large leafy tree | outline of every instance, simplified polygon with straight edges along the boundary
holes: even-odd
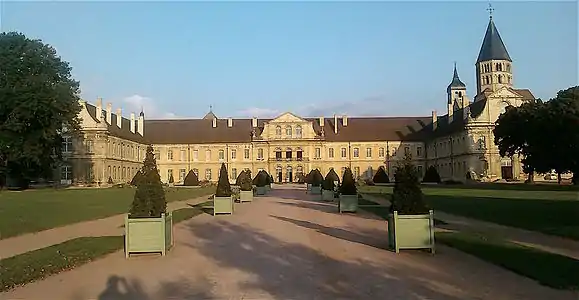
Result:
[[[30,39],[19,32],[0,33],[0,174],[6,175],[22,187],[26,186],[29,179],[40,177],[49,177],[61,156],[61,151],[63,128],[72,134],[79,129],[79,83],[72,78],[70,65],[58,56],[55,49],[39,40]]]

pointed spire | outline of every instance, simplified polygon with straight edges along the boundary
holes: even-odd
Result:
[[[141,111],[139,115],[140,116],[144,117],[144,109],[142,104],[141,107]]]
[[[217,119],[216,115],[213,113],[212,109],[212,105],[210,105],[210,107],[209,111],[203,118],[203,119],[214,120],[212,119]]]
[[[448,93],[454,88],[459,88],[463,89],[466,88],[466,85],[460,80],[457,69],[456,64],[456,62],[454,62],[454,67],[453,78],[451,82],[447,88],[447,93]]]
[[[494,10],[490,4],[488,10],[490,15],[489,17],[489,21],[477,61],[477,63],[484,61],[495,60],[506,60],[512,62],[500,35],[495,25],[492,17],[492,13]]]

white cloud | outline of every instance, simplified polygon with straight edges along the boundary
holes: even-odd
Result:
[[[280,113],[280,111],[275,109],[263,108],[251,107],[253,108],[248,108],[240,111],[236,113],[237,116],[242,117],[250,118],[252,117],[265,118],[269,118],[278,116]]]
[[[423,107],[417,107],[415,103],[410,103],[397,100],[397,97],[388,97],[383,95],[368,97],[358,100],[343,102],[332,102],[311,104],[299,109],[299,114],[306,117],[313,117],[338,115],[359,116],[414,116],[422,113]]]
[[[150,119],[162,119],[175,118],[176,116],[174,113],[162,111],[151,98],[136,94],[125,98],[124,97],[123,101],[128,107],[131,112],[140,113],[142,109],[145,114],[145,118]]]

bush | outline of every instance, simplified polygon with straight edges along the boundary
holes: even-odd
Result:
[[[190,170],[184,179],[183,185],[186,186],[199,186],[200,184],[198,177],[193,170]]]
[[[346,169],[343,175],[342,182],[339,189],[339,192],[344,195],[357,195],[357,189],[355,181],[352,172],[350,168],[346,168]]]
[[[227,169],[224,163],[222,163],[220,170],[218,183],[217,186],[215,196],[218,197],[230,197],[232,194],[231,188],[228,177]]]
[[[338,181],[338,183],[342,180],[340,179],[338,174],[337,174],[333,168],[327,173],[326,178],[329,177],[334,181]]]
[[[130,183],[131,186],[137,186],[138,182],[143,176],[142,172],[140,170],[136,172]]]
[[[108,180],[107,181],[108,184],[113,184],[114,183],[112,179],[113,178],[109,176]]]
[[[380,166],[375,174],[372,179],[373,183],[390,183],[389,177],[386,172],[384,167],[382,166]]]
[[[253,180],[255,185],[258,187],[264,187],[266,184],[267,186],[267,176],[265,172],[264,171],[260,171]]]
[[[417,169],[412,163],[411,159],[408,155],[402,163],[402,164],[396,167],[395,176],[395,184],[391,200],[392,204],[390,208],[390,212],[397,211],[401,215],[425,214],[429,212],[429,209],[424,200],[424,196],[420,187],[419,177]]]
[[[172,174],[170,174],[168,182],[169,183],[171,184],[174,183],[174,178]]]
[[[160,217],[162,213],[166,212],[167,204],[164,191],[157,168],[156,161],[154,157],[153,146],[147,146],[145,159],[141,170],[142,176],[138,182],[133,201],[130,208],[129,217],[133,218],[146,217]]]
[[[311,182],[312,186],[316,186],[316,187],[321,185],[324,179],[323,175],[322,175],[318,169],[316,169],[312,171],[312,175]]]
[[[325,190],[334,190],[335,186],[335,181],[340,181],[339,177],[335,171],[333,170],[335,169],[330,169],[330,170],[327,174],[322,183],[322,188]]]
[[[306,182],[304,183],[310,184],[312,183],[312,179],[314,171],[315,170],[311,170],[305,177],[304,181]]]
[[[235,185],[239,186],[241,185],[241,181],[242,179],[245,175],[245,171],[243,171],[237,176],[236,180]]]
[[[430,183],[440,183],[441,181],[440,175],[439,174],[435,167],[432,165],[428,167],[423,178],[423,182]]]
[[[305,180],[305,176],[301,173],[299,173],[297,177],[298,179],[298,183],[302,184],[306,182]]]
[[[252,183],[252,179],[250,173],[244,171],[240,173],[240,176],[238,176],[238,181],[237,185],[239,185],[241,191],[252,191],[253,188]]]

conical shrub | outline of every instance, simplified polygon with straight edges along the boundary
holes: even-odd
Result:
[[[241,180],[245,173],[245,170],[244,170],[237,176],[236,180],[235,185],[240,186],[241,184]]]
[[[160,217],[162,213],[165,213],[167,204],[165,196],[165,192],[162,186],[156,163],[152,146],[147,146],[145,159],[141,170],[142,176],[138,182],[134,197],[129,213],[129,218],[154,217]]]
[[[343,175],[342,182],[339,189],[340,194],[347,195],[357,195],[357,189],[353,174],[350,168],[346,168]]]
[[[139,169],[135,174],[130,183],[131,186],[137,186],[138,182],[143,176],[143,175]]]
[[[185,186],[199,186],[200,183],[198,177],[193,170],[190,170],[186,176],[183,184]]]
[[[411,159],[408,155],[404,160],[401,165],[397,166],[395,172],[395,184],[391,200],[392,204],[390,208],[390,212],[398,211],[398,214],[404,215],[423,214],[427,214],[429,209],[424,200],[424,196],[421,190],[417,168],[412,163]]]
[[[313,169],[311,181],[312,186],[316,186],[316,187],[321,185],[324,179],[323,175],[321,173],[318,169],[315,169],[314,171]]]
[[[439,183],[441,182],[441,178],[436,168],[432,165],[428,167],[423,178],[423,182],[430,183]]]
[[[220,170],[218,184],[216,190],[215,196],[218,197],[230,197],[232,194],[230,183],[229,184],[227,169],[224,163],[222,163]]]
[[[377,171],[372,180],[375,183],[389,183],[390,181],[388,176],[383,166],[380,166]]]
[[[238,178],[238,185],[240,186],[240,190],[243,191],[252,191],[253,187],[252,184],[252,179],[250,173],[246,172],[242,172]]]

